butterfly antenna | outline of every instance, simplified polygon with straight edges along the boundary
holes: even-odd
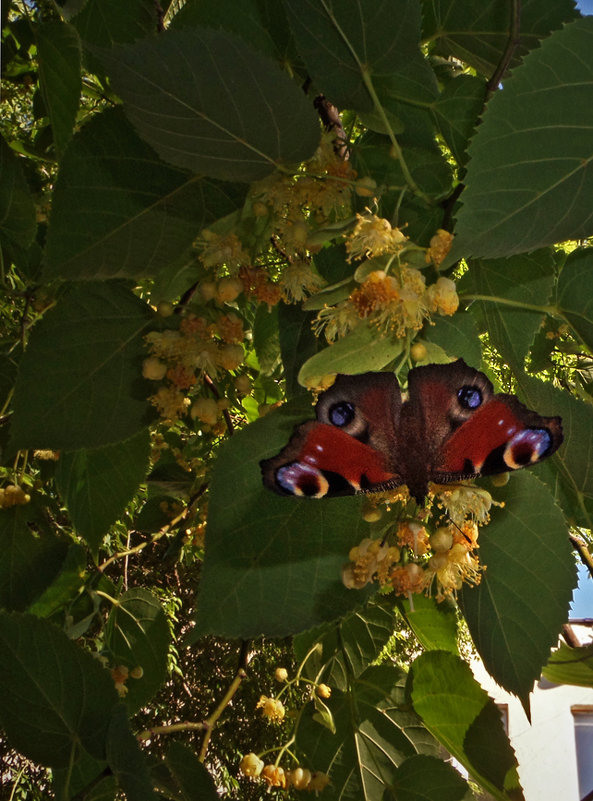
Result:
[[[444,515],[449,521],[460,533],[467,541],[472,547],[474,544],[471,539],[459,526],[451,517],[447,510],[445,508],[443,511]]]

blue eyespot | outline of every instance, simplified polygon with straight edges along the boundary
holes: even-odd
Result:
[[[355,411],[354,406],[352,403],[345,401],[340,401],[329,408],[329,419],[332,424],[338,427],[343,427],[349,424],[355,418]]]
[[[459,402],[462,407],[472,410],[478,408],[482,403],[482,394],[479,388],[475,386],[464,386],[458,391],[457,396]]]

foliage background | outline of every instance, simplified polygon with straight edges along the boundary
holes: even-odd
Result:
[[[3,292],[0,360],[2,479],[0,594],[1,770],[7,798],[148,799],[258,798],[265,787],[237,770],[243,754],[267,752],[265,760],[330,775],[324,798],[460,799],[482,791],[500,799],[522,798],[516,763],[495,708],[460,655],[459,624],[463,620],[490,674],[528,706],[530,689],[543,670],[556,681],[590,684],[590,655],[562,647],[548,660],[566,616],[575,579],[574,550],[588,565],[593,493],[591,474],[592,300],[593,23],[568,0],[360,0],[345,4],[325,0],[181,2],[83,0],[13,3],[2,4],[3,84],[0,154],[0,237]],[[391,369],[403,384],[415,352],[421,363],[463,358],[540,413],[562,415],[565,443],[553,459],[491,491],[498,503],[480,537],[483,582],[440,605],[420,594],[410,601],[344,587],[339,574],[351,548],[365,536],[382,537],[395,518],[372,519],[365,498],[305,502],[273,496],[261,484],[259,462],[284,446],[294,424],[311,415],[310,386],[327,373]],[[326,341],[311,329],[320,310],[331,317],[382,263],[350,263],[343,243],[367,207],[409,236],[407,257],[431,285],[443,276],[456,280],[460,309],[393,334],[361,317]],[[192,382],[178,371],[162,385],[146,368],[147,336],[176,337],[189,320],[199,320]],[[259,696],[280,693],[290,714],[276,727],[255,712]],[[440,264],[423,258],[438,228],[455,233],[452,250]],[[469,770],[471,786],[443,759],[443,747]],[[290,682],[280,689],[273,677],[278,664],[288,669]],[[321,682],[332,688],[329,700],[311,690]]]

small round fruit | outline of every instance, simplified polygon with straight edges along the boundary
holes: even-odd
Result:
[[[423,361],[427,356],[427,347],[422,343],[418,342],[411,346],[410,355],[413,361],[416,362]]]

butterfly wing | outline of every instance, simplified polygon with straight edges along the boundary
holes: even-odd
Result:
[[[398,462],[398,440],[396,435],[401,407],[401,396],[395,375],[386,373],[367,373],[359,376],[339,375],[332,387],[321,395],[316,406],[316,419],[298,426],[286,447],[277,456],[261,461],[262,474],[265,486],[281,494],[314,497],[349,495],[362,491],[376,491],[400,485],[404,481],[396,466]]]
[[[410,371],[410,403],[419,405],[427,432],[430,432],[429,479],[440,484],[478,476],[500,473],[534,464],[555,452],[563,440],[560,417],[544,417],[526,407],[513,395],[495,394],[491,383],[484,374],[467,366],[463,360],[447,365],[431,365]]]

